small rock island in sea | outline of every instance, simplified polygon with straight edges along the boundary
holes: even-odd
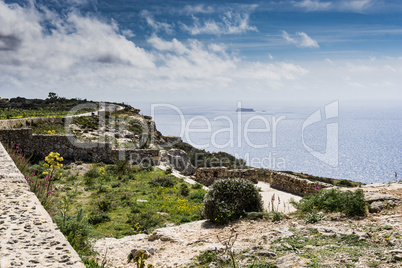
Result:
[[[251,108],[239,108],[235,111],[238,112],[255,112],[255,110]]]

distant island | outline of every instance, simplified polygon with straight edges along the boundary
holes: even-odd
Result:
[[[251,108],[239,108],[235,111],[238,112],[255,112],[255,110]]]

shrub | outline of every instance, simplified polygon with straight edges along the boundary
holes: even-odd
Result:
[[[202,189],[203,185],[199,183],[196,183],[192,185],[192,189]]]
[[[343,213],[348,216],[365,216],[367,212],[366,211],[366,203],[364,200],[364,192],[360,189],[354,192],[348,191],[341,191],[335,188],[330,189],[323,189],[317,192],[315,195],[307,196],[302,199],[298,202],[292,202],[301,212],[306,213],[310,213],[319,210],[327,212],[339,212]]]
[[[154,211],[150,210],[148,210],[140,211],[138,206],[134,205],[132,208],[131,212],[128,217],[128,221],[127,222],[132,224],[134,231],[138,232],[139,233],[148,233],[152,232],[155,228],[160,227],[163,225],[164,221],[162,216]]]
[[[172,167],[171,169],[170,167],[166,169],[164,173],[167,175],[171,174],[172,172]]]
[[[179,189],[180,195],[184,196],[188,196],[190,191],[188,187],[185,183],[184,183],[180,185],[180,191]]]
[[[148,183],[152,186],[157,187],[164,187],[168,188],[173,187],[175,183],[171,177],[167,177],[167,176],[165,177],[158,177],[154,179],[153,179]]]
[[[98,199],[95,203],[96,208],[103,212],[108,212],[106,211],[110,210],[111,206],[111,200],[109,198],[105,198],[103,199]]]
[[[263,210],[262,198],[258,190],[251,181],[240,179],[227,179],[223,180],[219,180],[215,182],[207,193],[204,198],[204,216],[210,221],[215,223],[224,224],[228,222],[239,218],[249,212],[259,212]]]
[[[204,197],[206,193],[206,191],[202,189],[198,189],[197,191],[193,191],[189,196],[188,198],[195,201],[201,201],[199,202],[203,201]]]
[[[88,218],[88,222],[93,225],[94,225],[105,222],[110,221],[110,217],[105,213],[91,212],[91,213]]]
[[[308,212],[305,217],[304,219],[305,223],[316,223],[320,221],[325,219],[326,218],[324,214],[313,211],[314,212]]]
[[[272,218],[272,222],[281,221],[283,219],[284,215],[282,212],[276,211],[272,211],[268,214],[270,214]]]
[[[91,246],[89,240],[90,234],[90,230],[91,232],[90,226],[84,217],[83,211],[81,208],[76,215],[68,215],[61,213],[55,216],[54,220],[60,230],[64,235],[70,243],[73,248],[80,254],[85,255],[89,255],[91,251]]]

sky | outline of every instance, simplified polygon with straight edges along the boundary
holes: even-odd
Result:
[[[13,97],[46,98],[49,91],[65,97],[135,103],[226,100],[230,101],[247,100],[326,101],[343,100],[402,101],[402,2],[398,0],[303,0],[247,1],[141,0],[36,0],[22,1],[0,0],[0,97]]]

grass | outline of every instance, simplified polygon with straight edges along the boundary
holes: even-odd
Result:
[[[162,170],[148,171],[133,169],[119,179],[114,166],[106,166],[106,173],[102,177],[95,173],[101,166],[94,165],[92,169],[84,176],[65,175],[56,183],[64,185],[64,189],[56,192],[57,199],[67,197],[72,207],[70,213],[76,213],[79,208],[83,208],[85,216],[97,223],[93,225],[94,230],[107,237],[114,237],[118,238],[143,232],[149,233],[154,229],[169,223],[179,224],[201,219],[202,198],[206,192],[202,189],[195,189],[188,187],[189,193],[185,196],[181,194],[181,186],[184,182],[178,178],[165,174]],[[166,188],[156,184],[162,177],[171,183]],[[153,215],[153,219],[147,222],[142,219],[147,215]]]

